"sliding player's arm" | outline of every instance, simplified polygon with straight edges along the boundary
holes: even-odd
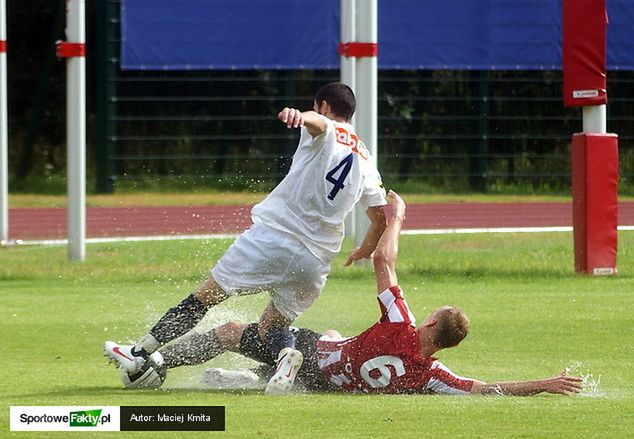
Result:
[[[569,376],[564,373],[548,379],[531,381],[514,381],[487,383],[474,379],[462,377],[454,373],[439,361],[435,360],[429,370],[429,378],[423,391],[449,395],[461,395],[476,394],[485,395],[532,396],[543,392],[566,395],[578,393],[582,390],[581,378]]]
[[[380,293],[390,287],[398,285],[398,281],[396,271],[396,262],[398,254],[398,246],[400,233],[405,215],[406,205],[400,196],[393,191],[389,191],[387,197],[392,202],[384,207],[384,211],[386,226],[376,246],[373,258],[377,287],[377,291]]]
[[[344,266],[348,266],[358,260],[365,259],[369,259],[377,247],[386,227],[385,216],[383,209],[384,206],[374,206],[369,208],[365,211],[370,221],[370,225],[361,245],[352,252],[344,264]]]
[[[543,392],[555,394],[568,395],[579,393],[582,389],[582,378],[575,377],[566,375],[562,374],[547,379],[530,381],[515,381],[491,383],[486,383],[479,381],[475,381],[471,390],[471,394],[488,394],[499,395],[522,396],[532,396]]]
[[[282,122],[286,124],[287,128],[298,128],[304,125],[311,136],[315,137],[325,132],[328,126],[328,120],[314,111],[305,111],[303,112],[297,109],[286,107],[278,114],[278,119]]]

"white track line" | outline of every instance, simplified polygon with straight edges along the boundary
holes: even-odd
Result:
[[[407,235],[430,235],[463,234],[502,233],[527,233],[560,232],[570,232],[574,229],[569,226],[559,226],[557,227],[523,227],[501,228],[465,228],[443,229],[412,229],[402,230],[400,234]],[[186,240],[221,239],[229,239],[236,238],[239,234],[200,234],[198,235],[177,235],[155,236],[117,237],[91,238],[86,239],[86,244],[105,243],[130,242],[159,241]],[[18,239],[5,242],[0,242],[0,246],[52,245],[64,245],[68,243],[68,239],[40,240],[22,240]],[[618,231],[634,231],[634,226],[618,226]]]
[[[401,234],[408,235],[433,235],[456,234],[470,234],[493,233],[526,233],[549,232],[569,232],[573,230],[572,227],[566,226],[560,227],[524,227],[502,228],[466,228],[444,229],[418,229],[402,230]]]
[[[552,232],[572,232],[574,227],[568,226],[557,226],[555,227],[527,227],[497,228],[466,228],[444,229],[416,229],[402,230],[400,234],[409,235],[432,235],[455,234],[470,234],[493,233],[529,233]],[[634,230],[634,226],[619,226],[616,228],[620,231],[630,231]]]
[[[200,234],[198,235],[175,235],[153,236],[119,237],[90,238],[86,239],[86,244],[105,243],[132,242],[155,241],[190,240],[217,239],[229,239],[236,238],[239,234]],[[5,246],[16,245],[64,245],[68,243],[68,239],[34,240],[11,240],[7,242],[0,242],[1,245]]]

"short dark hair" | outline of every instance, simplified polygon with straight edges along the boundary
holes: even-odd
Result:
[[[349,121],[352,117],[356,109],[356,101],[354,93],[350,87],[343,83],[339,82],[333,82],[327,84],[318,90],[314,97],[318,107],[322,101],[326,101],[330,106],[332,112],[337,116],[342,117]]]

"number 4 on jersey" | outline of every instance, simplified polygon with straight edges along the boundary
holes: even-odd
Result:
[[[327,173],[325,178],[328,182],[333,184],[334,186],[328,196],[328,200],[333,200],[339,191],[345,187],[344,182],[350,171],[353,163],[353,158],[354,154],[352,153],[347,156],[338,164],[331,170]],[[341,171],[337,177],[334,176],[341,168]]]

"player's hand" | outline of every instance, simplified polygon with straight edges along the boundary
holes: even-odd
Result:
[[[583,388],[581,383],[583,379],[578,377],[568,376],[564,371],[562,373],[554,377],[544,380],[544,391],[550,393],[566,395],[572,395],[570,394],[580,393]]]
[[[301,111],[297,109],[293,108],[285,107],[278,115],[278,119],[282,122],[286,124],[287,128],[297,128],[304,125],[304,120]]]
[[[349,266],[354,262],[359,261],[357,260],[369,259],[371,256],[371,254],[367,254],[367,251],[365,251],[360,248],[356,248],[356,249],[352,251],[345,262],[344,262],[343,266]]]
[[[398,218],[402,221],[404,220],[405,216],[406,205],[402,198],[394,191],[390,190],[387,194],[387,198],[391,202],[383,207],[386,220],[389,222],[394,220]]]

